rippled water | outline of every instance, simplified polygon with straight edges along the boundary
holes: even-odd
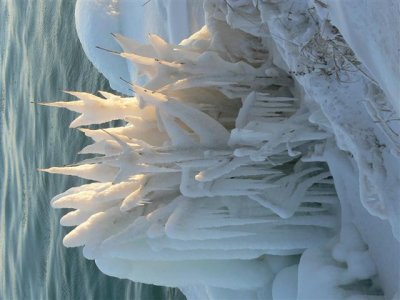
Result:
[[[67,111],[38,106],[29,102],[68,99],[62,90],[75,90],[92,92],[109,89],[105,79],[97,73],[83,53],[76,35],[74,23],[74,0],[0,0],[0,80],[1,88],[0,109],[0,133],[1,137],[0,156],[0,299],[177,299],[183,297],[178,291],[164,288],[135,284],[128,281],[108,277],[100,273],[93,262],[82,258],[81,249],[63,247],[62,240],[68,229],[62,228],[59,224],[60,217],[64,212],[53,210],[49,204],[50,198],[70,187],[82,184],[79,179],[37,172],[37,168],[62,165],[78,161],[77,153],[87,142],[79,131],[67,129],[75,115]]]

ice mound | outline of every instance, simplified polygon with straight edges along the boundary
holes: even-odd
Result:
[[[78,176],[95,182],[70,189],[51,200],[52,207],[73,209],[60,220],[63,226],[77,226],[63,239],[67,247],[83,246],[84,257],[95,260],[100,270],[109,275],[141,282],[180,288],[189,299],[391,299],[398,292],[399,268],[399,187],[399,151],[394,129],[376,121],[368,103],[391,105],[385,93],[368,74],[337,28],[326,18],[330,6],[322,1],[239,1],[205,0],[206,26],[181,43],[169,43],[156,34],[149,35],[146,43],[140,43],[121,34],[112,35],[121,50],[103,51],[107,58],[118,57],[133,65],[134,76],[145,78],[145,85],[120,81],[135,93],[135,97],[119,96],[104,91],[96,95],[73,91],[76,101],[47,103],[81,113],[70,125],[77,127],[117,120],[126,121],[124,126],[94,130],[80,129],[95,142],[84,148],[81,154],[97,154],[74,165],[49,168],[47,172]]]

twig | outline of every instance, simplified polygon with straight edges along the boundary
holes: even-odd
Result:
[[[148,4],[151,0],[147,0],[144,4],[142,4],[143,7]]]
[[[119,52],[112,50],[107,49],[99,46],[96,46],[96,48],[107,52],[115,54],[120,55],[120,52]]]

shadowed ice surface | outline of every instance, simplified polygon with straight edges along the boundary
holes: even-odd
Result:
[[[45,0],[16,1],[11,0],[0,0],[0,51],[0,81],[1,87],[0,112],[0,179],[0,299],[178,299],[183,297],[177,290],[141,285],[103,275],[92,261],[83,259],[80,249],[67,249],[62,244],[62,239],[68,230],[58,225],[60,217],[64,212],[50,209],[49,199],[70,187],[82,184],[81,180],[69,177],[50,175],[38,172],[37,168],[70,163],[79,159],[76,154],[84,145],[84,135],[75,130],[69,130],[67,126],[75,116],[64,110],[57,110],[40,107],[29,102],[34,101],[44,101],[67,98],[62,90],[76,90],[92,92],[109,89],[105,79],[97,73],[85,56],[76,35],[74,23],[74,11],[75,1]]]

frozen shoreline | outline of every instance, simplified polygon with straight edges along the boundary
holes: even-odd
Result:
[[[143,31],[132,31],[131,12],[134,8],[125,1],[120,2],[118,8],[101,5],[95,9],[87,7],[80,0],[77,7],[77,29],[87,55],[118,91],[125,92],[118,77],[134,79],[137,69],[150,78],[143,89],[135,86],[139,107],[127,101],[137,98],[116,98],[108,93],[102,94],[107,100],[77,93],[82,103],[94,101],[109,108],[90,114],[65,103],[54,104],[84,113],[82,117],[71,123],[73,127],[115,119],[140,120],[150,133],[155,118],[161,132],[152,131],[161,139],[165,138],[163,131],[169,136],[172,147],[180,170],[162,170],[152,165],[154,172],[183,172],[173,180],[181,181],[178,190],[187,200],[174,200],[165,207],[176,207],[162,228],[149,215],[146,222],[135,220],[136,226],[147,232],[146,248],[166,250],[174,264],[162,261],[166,258],[154,253],[139,263],[137,255],[144,250],[133,241],[130,249],[124,241],[132,227],[116,205],[91,220],[101,227],[101,217],[106,222],[120,217],[127,226],[116,229],[118,233],[92,241],[85,230],[96,232],[96,226],[83,227],[88,216],[62,218],[71,226],[83,222],[65,241],[70,246],[85,245],[84,252],[88,258],[94,258],[102,271],[110,275],[146,282],[180,287],[192,299],[207,297],[211,299],[229,298],[234,294],[249,298],[282,297],[296,294],[299,300],[314,297],[378,297],[379,289],[371,285],[360,291],[343,290],[342,285],[357,286],[361,280],[370,280],[379,284],[388,300],[398,294],[399,258],[400,173],[398,126],[381,119],[398,117],[398,102],[396,52],[390,52],[394,45],[377,42],[377,35],[383,41],[390,40],[391,30],[386,37],[380,33],[390,21],[391,14],[382,26],[361,26],[367,21],[361,12],[355,16],[357,26],[351,26],[344,17],[351,7],[318,1],[267,3],[254,6],[252,1],[228,1],[206,0],[207,27],[178,46],[168,45],[154,36],[149,37],[151,44],[137,47],[128,41],[117,38],[123,48],[133,50],[120,55],[132,61],[129,75],[120,73],[123,68],[127,73],[129,64],[120,57],[92,48],[96,44],[115,51],[116,43],[104,33],[111,29],[144,43]],[[316,232],[313,240],[306,231],[297,233],[310,238],[310,244],[301,244],[290,232],[282,231],[288,240],[285,246],[275,239],[273,230],[262,239],[261,228],[250,224],[259,220],[250,214],[236,225],[234,233],[226,232],[225,221],[212,219],[216,227],[204,229],[199,219],[190,234],[182,225],[193,226],[184,216],[199,209],[190,199],[207,202],[208,197],[228,197],[248,197],[246,209],[270,210],[283,220],[290,220],[298,208],[296,202],[307,202],[307,193],[297,198],[283,189],[276,195],[287,195],[280,203],[274,197],[273,188],[252,181],[253,188],[232,185],[229,180],[243,172],[276,172],[264,166],[270,155],[287,154],[280,164],[287,167],[286,161],[299,156],[302,163],[291,172],[317,172],[308,166],[329,167],[340,202],[340,212],[332,205],[318,222],[305,221]],[[84,151],[109,155],[118,153],[115,142],[125,149],[130,138],[143,138],[151,149],[155,146],[143,132],[133,134],[128,127],[113,130],[119,139],[103,133],[87,132],[97,142]],[[80,176],[106,182],[121,179],[123,166],[116,172],[100,159],[80,168],[51,168],[49,172]],[[214,147],[218,143],[218,151],[212,150],[200,165],[191,158],[184,162],[178,161],[189,155],[179,147],[193,147],[198,141],[201,147]],[[165,7],[169,21],[175,13],[186,26],[190,23],[190,3],[173,10],[173,1],[168,1]],[[84,190],[77,189],[55,198],[56,207],[76,207],[69,197],[79,199]],[[174,42],[189,33],[175,22],[168,22],[166,37]],[[248,278],[237,279],[230,274],[208,278],[210,269],[216,272],[218,267],[236,272],[237,268],[248,271]],[[157,268],[141,278],[139,272],[146,269],[147,260],[154,260],[176,275],[169,277]],[[231,261],[224,260],[219,244],[214,241],[217,236],[229,242]],[[300,261],[275,263],[269,254],[290,257],[301,253]],[[332,182],[322,171],[306,189]],[[365,50],[358,38],[362,29],[370,31],[369,49]],[[189,248],[182,240],[192,239],[196,232],[205,236],[203,244],[195,239]],[[123,192],[112,201],[121,199],[123,213],[130,200]],[[250,231],[256,238],[239,238],[241,228]],[[210,167],[213,158],[223,162],[219,171]],[[383,53],[390,58],[386,64],[379,56],[372,60],[374,52]],[[145,107],[156,107],[157,113],[145,110],[143,117],[137,109]],[[156,207],[154,212],[165,217],[171,211]],[[104,207],[81,207],[90,214]],[[332,200],[333,196],[324,198],[321,193],[318,205]],[[274,93],[273,86],[280,86],[281,91],[270,97],[265,92]],[[269,239],[277,244],[273,250],[265,242]],[[237,210],[232,203],[227,205],[230,214]],[[212,106],[219,101],[224,109],[220,111]],[[252,245],[245,254],[243,240]],[[184,278],[191,268],[199,273]],[[319,272],[320,276],[313,278],[303,274]],[[341,218],[337,229],[331,218]],[[203,259],[206,268],[191,259]],[[284,291],[284,284],[298,287]],[[266,257],[257,265],[254,257]],[[391,10],[392,1],[387,1],[385,9]],[[182,251],[181,258],[175,257],[175,250]],[[154,180],[163,186],[163,176]],[[199,141],[190,140],[193,134],[198,135]],[[263,170],[253,169],[256,161]],[[175,181],[166,190],[176,189]],[[166,239],[158,241],[159,235],[166,235]],[[283,123],[274,128],[276,119]],[[186,125],[193,131],[187,136]],[[186,126],[175,122],[178,117]],[[242,104],[237,116],[237,103]],[[336,232],[333,239],[328,230]],[[269,283],[262,287],[262,279]],[[288,179],[291,184],[299,179]],[[231,178],[223,177],[234,172]],[[111,188],[105,185],[99,190]]]

